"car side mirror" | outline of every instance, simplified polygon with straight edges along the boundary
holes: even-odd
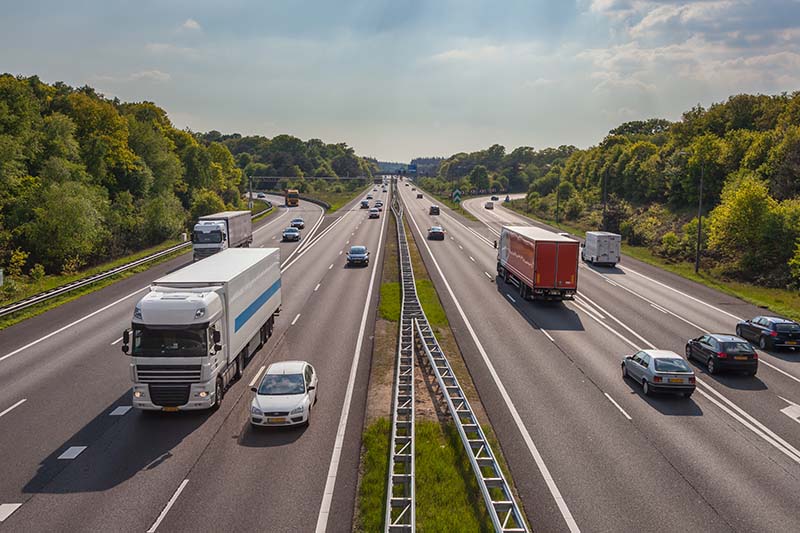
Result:
[[[250,390],[253,392],[257,392],[257,387],[253,386],[254,387],[250,387]]]
[[[308,386],[307,390],[310,391],[315,390],[316,387],[313,385],[309,386]]]
[[[213,335],[213,340],[215,344],[219,344],[221,341],[221,332],[217,330],[214,330]]]

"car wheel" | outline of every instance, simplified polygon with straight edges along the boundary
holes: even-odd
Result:
[[[692,351],[690,345],[687,344],[685,348],[685,352],[686,358],[687,360],[691,360],[693,358],[692,353]]]
[[[222,383],[222,379],[217,379],[215,389],[215,401],[212,407],[214,410],[219,409],[224,395]]]
[[[769,348],[769,343],[767,340],[766,336],[761,335],[759,342],[759,347],[763,350],[768,350]]]
[[[755,376],[757,373],[757,369],[753,370],[751,370],[746,372],[746,375],[749,376]]]
[[[741,327],[737,325],[736,328],[736,336],[743,338]]]
[[[708,373],[711,374],[716,374],[718,371],[718,369],[713,356],[710,356],[707,361],[707,365]]]
[[[625,379],[629,377],[629,376],[626,365],[624,363],[620,366],[622,366],[622,378]]]
[[[652,391],[646,379],[645,378],[642,382],[643,392],[645,396],[650,396],[652,393]]]

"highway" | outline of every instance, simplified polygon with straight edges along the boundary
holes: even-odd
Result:
[[[371,345],[370,337],[378,293],[375,268],[380,262],[379,250],[387,230],[386,217],[368,221],[366,211],[356,208],[361,196],[335,213],[325,217],[322,208],[304,201],[257,224],[253,246],[279,246],[282,260],[283,305],[272,339],[251,359],[243,378],[227,391],[221,408],[217,412],[148,413],[130,409],[130,378],[127,358],[118,347],[122,331],[129,326],[133,306],[151,281],[188,263],[190,255],[179,257],[0,332],[0,455],[3,459],[0,487],[0,531],[189,531],[194,530],[349,531],[352,520]],[[249,426],[250,383],[256,381],[267,364],[282,359],[306,359],[316,367],[319,377],[319,399],[308,428],[255,431]],[[365,244],[374,252],[369,268],[345,269],[344,251],[352,244]],[[293,216],[304,216],[306,224],[301,243],[280,243],[280,234]]]
[[[496,278],[496,250],[492,247],[502,224],[534,224],[497,204],[494,210],[483,209],[485,198],[467,199],[463,205],[481,221],[469,221],[442,207],[442,215],[428,216],[428,206],[438,202],[401,184],[399,192],[424,259],[439,292],[471,374],[496,433],[534,531],[798,531],[797,490],[800,474],[800,424],[790,405],[800,403],[800,374],[795,353],[762,353],[758,376],[710,375],[697,365],[698,390],[690,400],[667,396],[645,397],[637,384],[621,379],[620,359],[640,348],[658,347],[682,354],[686,340],[708,331],[733,332],[737,318],[763,314],[763,310],[626,257],[618,268],[580,267],[577,300],[563,303],[537,303],[521,300],[514,287]],[[447,232],[445,241],[424,241],[425,230],[432,225],[442,225]]]

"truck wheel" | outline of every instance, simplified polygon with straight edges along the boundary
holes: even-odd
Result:
[[[237,380],[241,379],[244,369],[244,365],[245,353],[244,351],[239,354],[236,360],[236,370],[235,374],[234,379]]]
[[[222,381],[219,377],[216,382],[215,391],[215,401],[211,409],[218,410],[221,404],[224,394],[222,383]]]

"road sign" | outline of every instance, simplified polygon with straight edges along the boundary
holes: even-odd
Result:
[[[462,192],[458,189],[457,189],[453,191],[452,196],[454,202],[458,204],[459,202],[460,204],[461,196]]]

